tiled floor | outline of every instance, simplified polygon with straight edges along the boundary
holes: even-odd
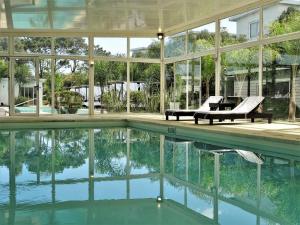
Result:
[[[300,141],[300,122],[291,123],[287,122],[274,121],[271,125],[264,121],[256,121],[255,123],[251,123],[247,120],[237,120],[234,122],[226,121],[221,123],[215,122],[213,126],[209,125],[207,120],[199,121],[199,125],[195,125],[192,117],[187,117],[182,121],[175,121],[175,118],[169,118],[172,120],[166,121],[164,116],[160,114],[137,114],[131,113],[129,114],[125,113],[123,114],[105,114],[92,116],[66,115],[49,116],[33,117],[16,117],[12,118],[4,117],[0,117],[0,126],[7,122],[26,123],[56,121],[63,121],[86,122],[93,121],[97,122],[106,121],[114,121],[125,120],[146,123],[184,127],[229,133],[235,133],[249,135],[270,137],[287,140]]]

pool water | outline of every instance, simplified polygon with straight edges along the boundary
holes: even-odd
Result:
[[[214,224],[232,225],[237,224],[250,225],[255,224],[300,224],[300,157],[269,152],[265,153],[243,150],[243,148],[230,148],[199,140],[190,140],[148,131],[129,128],[99,128],[91,129],[0,130],[0,225],[71,224],[77,225],[106,224],[128,224],[132,225],[151,224],[175,225]]]

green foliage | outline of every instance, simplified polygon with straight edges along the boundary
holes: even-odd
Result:
[[[139,91],[132,91],[131,93],[130,91],[131,107],[133,111],[136,111],[142,108],[143,109],[145,109],[145,101],[146,97],[144,93],[145,92]]]
[[[15,104],[17,105],[25,102],[29,100],[30,99],[24,96],[18,96],[15,100]],[[28,104],[27,102],[26,104]]]
[[[101,102],[104,106],[109,112],[121,112],[125,111],[126,107],[126,99],[125,101],[121,100],[117,92],[113,90],[102,94],[101,98],[100,99]]]
[[[61,112],[59,113],[65,114],[63,113],[75,114],[78,110],[78,109],[82,107],[83,99],[83,98],[79,93],[71,91],[69,91],[65,90],[67,91],[62,91],[55,93],[55,108]]]
[[[272,112],[274,120],[275,119],[287,119],[288,112],[289,108],[289,99],[287,98],[267,98],[264,100],[263,107],[264,111],[268,112]]]
[[[3,78],[7,78],[9,77],[8,68],[8,64],[7,60],[3,59],[0,59],[0,80]]]
[[[22,84],[24,84],[30,81],[30,79],[34,77],[34,76],[30,70],[30,68],[28,64],[21,63],[17,63],[15,69],[15,73],[14,75],[17,82],[17,83]]]

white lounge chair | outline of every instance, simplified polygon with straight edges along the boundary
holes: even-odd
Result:
[[[210,111],[210,107],[209,104],[212,103],[219,103],[223,100],[223,96],[210,96],[200,107],[200,108],[192,110],[175,110],[169,109],[165,111],[166,120],[170,119],[169,118],[169,116],[176,116],[176,120],[179,121],[180,116],[192,116],[196,113],[194,112],[200,111],[205,112]]]

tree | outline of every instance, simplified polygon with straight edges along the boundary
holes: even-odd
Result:
[[[88,54],[88,45],[85,39],[80,37],[75,37],[77,38],[56,38],[55,41],[55,48],[56,54],[61,55],[79,55],[79,56]],[[73,73],[74,73],[81,70],[86,66],[79,61],[81,60],[73,59],[68,59],[64,60],[60,60],[59,63],[55,63],[58,70],[61,66],[64,66],[70,68],[72,74]]]
[[[201,59],[201,63],[202,71],[201,76],[202,74],[202,80],[205,84],[206,90],[205,96],[208,98],[210,94],[210,85],[211,81],[215,76],[215,61],[212,55],[206,55],[208,56],[203,56]]]
[[[238,82],[239,86],[237,95],[241,96],[241,92],[243,88],[245,80],[247,81],[247,96],[250,96],[250,94],[251,76],[255,74],[256,73],[253,69],[257,68],[258,66],[258,52],[257,48],[244,48],[246,49],[241,49],[237,50],[227,53],[223,59],[223,63],[222,63],[226,69],[226,71],[232,71],[236,72],[235,77],[235,78]]]
[[[9,77],[8,70],[8,61],[5,59],[0,59],[0,80],[3,78],[7,78]]]
[[[285,60],[285,64],[289,65],[291,70],[290,77],[290,90],[289,113],[288,118],[290,121],[294,121],[296,117],[296,77],[299,70],[300,60],[300,40],[293,41],[286,41],[279,44],[279,51],[281,55]],[[270,27],[270,36],[280,35],[288,33],[295,32],[300,30],[300,11],[290,6],[286,11],[284,11],[276,21],[274,21]]]

